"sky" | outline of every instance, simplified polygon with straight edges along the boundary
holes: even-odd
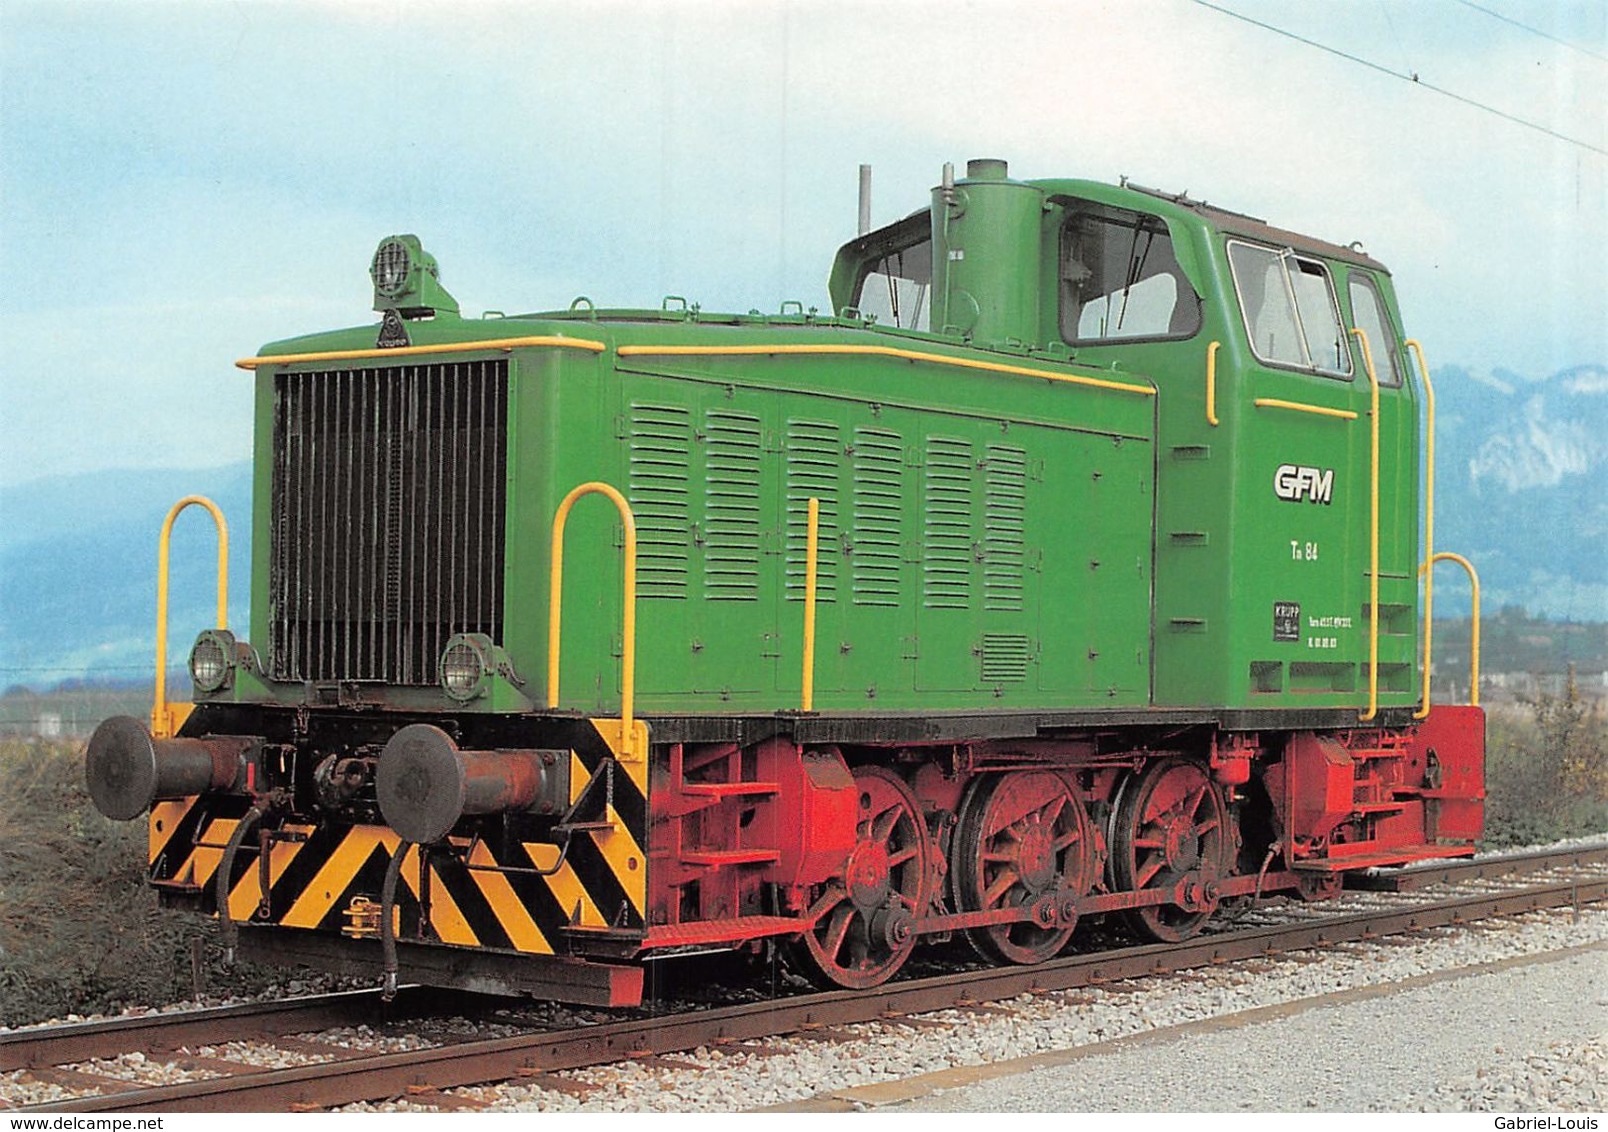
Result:
[[[1608,9],[1604,0],[1246,0],[748,2],[293,3],[0,1],[0,486],[109,468],[216,466],[250,456],[250,378],[231,363],[275,338],[373,321],[367,266],[376,242],[395,231],[419,233],[466,314],[560,308],[582,294],[605,306],[656,306],[671,293],[714,309],[776,310],[785,299],[827,308],[826,278],[835,246],[854,235],[858,164],[872,164],[874,224],[923,208],[945,161],[1005,157],[1014,177],[1133,178],[1343,244],[1356,240],[1393,269],[1409,334],[1424,341],[1433,363],[1533,377],[1608,360]]]

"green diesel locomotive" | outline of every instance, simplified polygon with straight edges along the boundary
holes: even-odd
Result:
[[[1404,337],[1388,272],[1369,256],[1176,195],[1076,180],[1012,181],[1001,161],[975,161],[934,189],[929,207],[842,246],[829,275],[833,313],[712,314],[673,298],[656,311],[593,308],[465,319],[414,236],[385,239],[370,265],[379,323],[282,341],[239,363],[257,382],[250,642],[208,629],[191,651],[194,705],[157,704],[152,720],[110,719],[91,740],[86,777],[103,813],[150,821],[150,879],[167,900],[217,915],[231,944],[286,962],[606,1004],[638,1000],[645,958],[777,941],[822,983],[863,988],[891,977],[919,942],[963,935],[992,960],[1033,964],[1060,952],[1084,917],[1116,915],[1157,941],[1192,936],[1223,905],[1286,892],[1313,899],[1336,892],[1347,870],[1471,852],[1482,825],[1483,715],[1428,703],[1429,611],[1418,578],[1439,555],[1420,533],[1420,407],[1433,409],[1426,367]]]

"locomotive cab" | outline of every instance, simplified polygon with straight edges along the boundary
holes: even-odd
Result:
[[[1419,391],[1408,372],[1388,272],[1364,253],[1274,228],[1257,219],[1131,185],[1006,181],[1003,162],[971,162],[966,178],[935,189],[932,208],[844,245],[833,268],[831,291],[838,312],[873,316],[882,324],[1032,356],[1062,357],[1109,372],[1141,375],[1160,391],[1155,429],[1154,650],[1150,702],[1159,705],[1342,705],[1363,692],[1378,709],[1416,704]],[[1375,380],[1379,398],[1377,459],[1371,429]],[[1089,522],[1069,506],[1064,521]]]

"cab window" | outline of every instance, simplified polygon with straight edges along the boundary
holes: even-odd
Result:
[[[1177,262],[1168,228],[1159,218],[1129,211],[1089,205],[1074,211],[1063,226],[1060,244],[1060,330],[1065,341],[1076,344],[1117,340],[1187,338],[1198,332],[1201,324],[1200,300]]]
[[[1228,254],[1248,336],[1255,356],[1271,365],[1304,369],[1338,377],[1349,377],[1351,370],[1350,353],[1329,271],[1320,261],[1298,255],[1288,248],[1279,249],[1233,241],[1228,244]]]
[[[1365,333],[1380,386],[1400,388],[1403,378],[1403,363],[1398,346],[1397,337],[1385,312],[1382,300],[1372,279],[1355,271],[1349,276],[1348,289],[1355,325]]]
[[[931,283],[932,247],[930,238],[887,254],[869,264],[863,274],[852,303],[863,315],[873,315],[881,325],[924,331],[930,329],[929,293]]]

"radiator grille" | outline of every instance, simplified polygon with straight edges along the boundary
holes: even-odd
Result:
[[[374,681],[400,685],[433,685],[439,655],[454,632],[478,632],[502,640],[507,363],[500,360],[280,374],[276,386],[270,577],[270,674],[280,681]]]

